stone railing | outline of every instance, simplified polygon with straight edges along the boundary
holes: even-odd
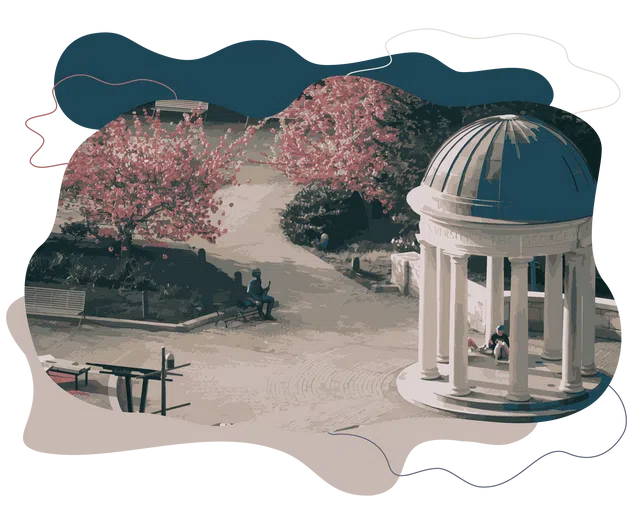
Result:
[[[419,298],[419,283],[420,269],[419,254],[414,252],[392,254],[392,283],[398,286],[401,293]],[[602,339],[621,340],[621,333],[620,320],[618,310],[613,300],[597,298],[595,317],[596,337]],[[481,333],[485,332],[484,306],[486,293],[485,286],[468,280],[468,311],[469,325],[472,329]],[[529,332],[543,332],[544,326],[543,321],[544,293],[529,291]],[[509,320],[510,292],[505,290],[505,326],[508,330]]]

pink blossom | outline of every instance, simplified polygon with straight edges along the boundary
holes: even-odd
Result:
[[[271,156],[266,155],[269,164],[297,184],[306,185],[316,182],[335,190],[358,191],[365,200],[378,199],[390,209],[388,194],[379,184],[377,177],[385,170],[386,164],[382,144],[397,140],[397,129],[380,124],[390,105],[386,101],[393,89],[387,84],[366,78],[337,76],[325,79],[322,83],[311,86],[297,99],[279,115],[281,120],[280,129],[276,131],[275,150]]]
[[[168,260],[168,255],[165,253],[162,254],[162,259],[166,260],[167,258]]]
[[[83,216],[100,225],[99,236],[120,239],[136,235],[151,240],[167,239],[177,241],[185,241],[195,235],[212,242],[219,234],[218,229],[205,221],[211,213],[215,213],[214,204],[220,189],[229,185],[240,186],[235,172],[228,172],[244,164],[244,151],[257,127],[249,127],[239,139],[225,136],[218,146],[209,143],[202,128],[202,120],[198,113],[188,114],[170,131],[161,122],[158,115],[150,115],[145,110],[143,116],[133,114],[133,122],[128,124],[124,117],[118,118],[90,136],[72,156],[64,176],[59,204],[78,205]]]
[[[109,247],[108,250],[109,252],[113,252],[114,251],[113,247]]]

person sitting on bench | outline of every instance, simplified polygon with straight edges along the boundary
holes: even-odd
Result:
[[[257,304],[260,318],[267,320],[275,320],[271,313],[275,300],[274,298],[268,295],[270,289],[271,283],[265,288],[262,287],[261,274],[261,270],[257,268],[252,271],[252,277],[254,278],[247,287],[248,298],[254,300]],[[263,309],[265,303],[267,306],[267,310],[265,315]]]
[[[496,331],[485,344],[480,347],[479,348],[472,338],[468,338],[468,345],[473,351],[477,351],[484,354],[489,355],[493,354],[496,360],[508,360],[509,356],[509,340],[508,336],[504,331],[504,325],[498,325]]]

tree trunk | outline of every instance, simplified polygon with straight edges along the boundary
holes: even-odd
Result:
[[[120,270],[123,269],[127,262],[132,256],[133,251],[132,242],[132,234],[125,234],[121,240],[118,269]]]
[[[121,255],[126,258],[130,257],[132,255],[133,249],[132,234],[130,233],[125,235],[121,243]]]

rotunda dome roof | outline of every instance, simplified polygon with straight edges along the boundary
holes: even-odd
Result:
[[[516,222],[561,222],[592,216],[597,182],[591,173],[583,156],[572,142],[552,127],[532,117],[508,114],[485,118],[472,123],[458,131],[441,146],[432,159],[422,183],[422,187],[429,187],[439,210],[465,216]]]

